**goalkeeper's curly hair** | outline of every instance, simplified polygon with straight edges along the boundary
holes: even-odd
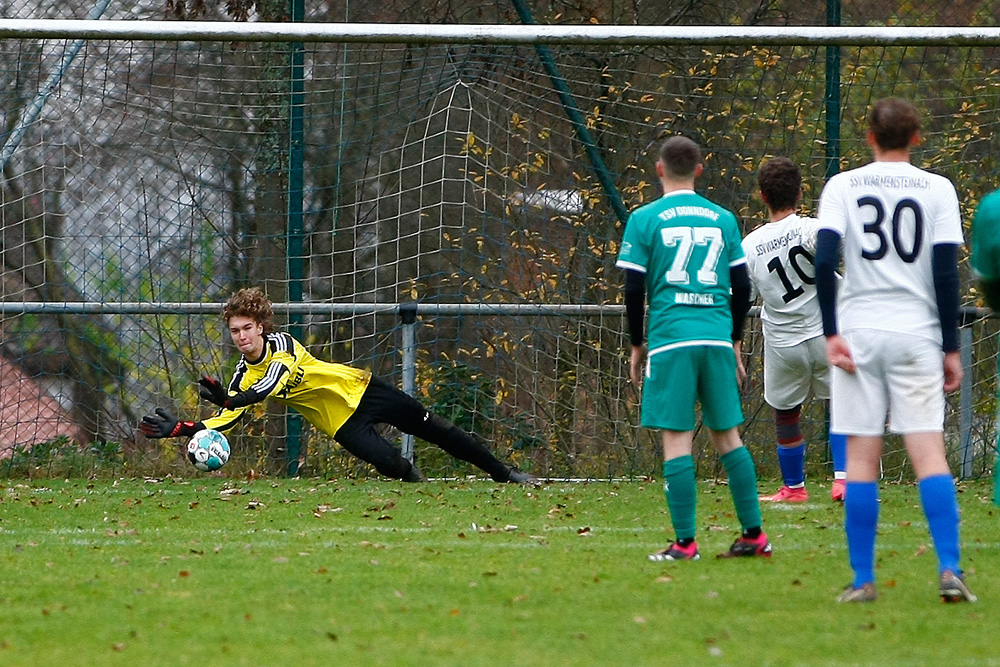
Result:
[[[222,318],[227,324],[232,317],[247,317],[262,325],[264,334],[274,331],[273,312],[270,301],[262,289],[258,287],[240,289],[229,297],[223,309]]]

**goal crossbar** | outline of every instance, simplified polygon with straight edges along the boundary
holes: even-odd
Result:
[[[318,23],[217,22],[12,19],[0,19],[0,38],[93,39],[187,41],[222,41],[452,44],[673,44],[800,45],[911,46],[977,46],[1000,45],[1000,27],[910,27],[888,26],[837,27],[677,26],[593,25],[542,25]]]

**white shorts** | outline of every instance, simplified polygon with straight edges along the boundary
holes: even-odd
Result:
[[[888,414],[890,430],[896,433],[943,432],[945,409],[943,355],[940,344],[929,339],[908,334],[871,330],[858,330],[844,335],[858,370],[853,375],[835,367],[831,369],[831,431],[850,435],[879,436],[884,434]]]
[[[789,347],[770,347],[765,340],[764,351],[764,397],[767,404],[776,410],[790,410],[804,403],[808,397],[811,390],[814,397],[825,400],[830,396],[828,364],[826,354],[825,337],[818,336]]]

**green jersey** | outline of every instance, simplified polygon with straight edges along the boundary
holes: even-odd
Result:
[[[670,193],[633,211],[627,222],[617,262],[617,267],[644,272],[649,309],[648,340],[649,354],[684,346],[731,344],[732,330],[730,268],[746,262],[737,221],[733,213],[690,190]]]
[[[976,210],[973,222],[972,233],[971,263],[973,268],[982,280],[995,281],[1000,280],[1000,190],[995,190],[982,199]]]

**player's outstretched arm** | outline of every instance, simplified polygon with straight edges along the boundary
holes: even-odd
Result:
[[[261,401],[266,398],[268,394],[262,394],[251,389],[231,396],[227,390],[219,381],[205,374],[198,382],[201,386],[199,393],[202,398],[224,409],[236,410]]]
[[[203,429],[204,425],[199,422],[185,421],[179,421],[167,410],[156,407],[154,415],[145,415],[140,424],[140,429],[148,438],[162,438],[182,436],[190,436]]]

